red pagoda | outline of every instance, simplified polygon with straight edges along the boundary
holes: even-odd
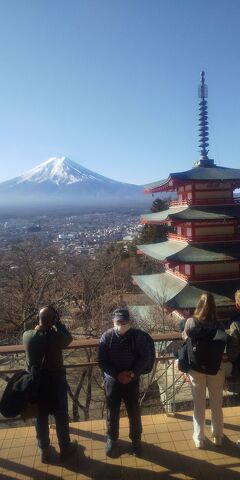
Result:
[[[198,299],[203,292],[210,292],[214,294],[219,315],[223,318],[229,318],[234,305],[234,293],[240,286],[240,200],[233,194],[234,190],[240,187],[240,169],[234,169],[217,166],[208,156],[209,137],[208,129],[207,90],[204,72],[201,72],[201,82],[199,88],[199,135],[200,159],[194,164],[193,168],[185,172],[171,173],[167,179],[150,184],[145,187],[145,193],[154,194],[160,192],[175,192],[176,199],[170,202],[169,209],[156,213],[143,215],[141,220],[143,224],[166,224],[172,227],[167,240],[157,244],[139,245],[139,250],[165,267],[163,272],[151,275],[142,275],[134,276],[134,281],[156,304],[163,303],[169,311],[174,311],[180,316],[184,315],[184,310],[193,310]]]

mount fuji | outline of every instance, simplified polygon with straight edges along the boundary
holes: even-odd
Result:
[[[97,205],[101,206],[113,204],[120,205],[144,203],[143,186],[134,185],[113,180],[92,171],[74,162],[66,157],[53,157],[44,162],[20,176],[4,182],[0,183],[0,200],[6,204],[12,204],[22,205],[31,203],[33,205],[78,205]]]

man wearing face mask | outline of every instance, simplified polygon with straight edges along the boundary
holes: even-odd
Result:
[[[129,419],[130,431],[129,436],[132,441],[132,451],[134,455],[141,456],[141,440],[142,428],[139,401],[139,378],[149,360],[146,345],[146,337],[139,335],[137,348],[135,348],[134,337],[140,330],[131,328],[129,312],[127,308],[118,308],[113,313],[113,327],[105,332],[100,339],[98,354],[98,359],[99,365],[104,375],[104,384],[107,408],[107,433],[106,454],[110,457],[116,457],[118,453],[116,444],[119,434],[119,422],[121,399],[125,404]]]

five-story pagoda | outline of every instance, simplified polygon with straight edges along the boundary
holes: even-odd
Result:
[[[181,317],[185,309],[193,309],[200,295],[204,292],[212,292],[215,298],[219,316],[227,319],[233,310],[235,289],[240,288],[240,202],[234,195],[234,190],[240,187],[240,170],[217,166],[208,156],[209,139],[208,132],[207,89],[204,72],[201,72],[201,82],[199,88],[199,135],[200,159],[194,164],[193,168],[185,172],[171,173],[167,179],[147,185],[144,192],[154,194],[160,192],[175,192],[176,200],[170,202],[169,209],[161,212],[143,215],[141,221],[145,224],[166,224],[172,227],[167,241],[156,244],[140,245],[139,250],[144,254],[154,259],[164,266],[164,272],[151,275],[142,275],[134,276],[134,281],[154,302],[164,304],[169,311],[176,311]]]

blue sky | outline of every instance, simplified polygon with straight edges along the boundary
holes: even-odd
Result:
[[[64,155],[92,170],[117,180],[142,184],[168,177],[169,172],[189,169],[198,158],[198,106],[197,89],[200,71],[205,68],[209,94],[210,157],[219,165],[240,168],[239,153],[240,109],[240,0],[4,0],[0,0],[0,156],[1,162],[0,181],[16,176],[53,156]]]

